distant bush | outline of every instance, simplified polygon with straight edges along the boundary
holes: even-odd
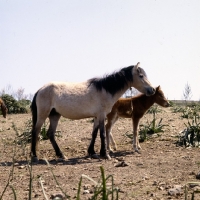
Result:
[[[9,115],[10,114],[13,114],[28,113],[28,112],[30,109],[31,102],[32,101],[23,99],[18,101],[11,95],[5,94],[4,93],[1,97],[3,100],[8,110]]]

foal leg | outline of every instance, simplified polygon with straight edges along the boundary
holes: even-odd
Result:
[[[92,157],[93,158],[97,159],[98,157],[95,152],[94,147],[95,141],[97,136],[99,125],[99,123],[97,119],[95,117],[94,121],[92,134],[92,138],[88,149],[88,155]]]
[[[110,140],[112,144],[112,145],[114,148],[115,151],[117,148],[117,147],[116,143],[114,139],[111,130],[112,132],[112,127],[117,120],[118,120],[118,117],[116,113],[114,114],[116,115],[112,115],[112,116],[108,114],[107,117],[106,131],[107,147],[107,148],[109,152],[113,152],[113,151],[110,146]]]
[[[66,159],[66,158],[62,152],[61,151],[56,141],[55,140],[55,134],[59,119],[60,119],[61,115],[55,111],[52,110],[52,111],[49,116],[50,123],[49,128],[47,132],[47,136],[48,136],[53,147],[56,153],[56,156],[62,159]]]
[[[133,139],[134,137],[133,143],[133,147],[135,150],[135,151],[139,153],[138,147],[140,150],[141,148],[139,144],[138,135],[138,126],[140,118],[132,117],[133,127],[133,137],[134,135]]]

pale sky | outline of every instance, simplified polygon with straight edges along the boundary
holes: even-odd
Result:
[[[0,0],[0,90],[11,84],[14,90],[21,88],[25,88],[25,94],[34,93],[45,84],[51,81],[60,81],[81,82],[94,77],[100,77],[130,65],[135,65],[138,61],[146,72],[151,83],[155,86],[160,85],[164,92],[166,97],[171,100],[178,99],[182,99],[185,86],[187,82],[191,87],[193,100],[200,100],[200,0],[27,0]]]

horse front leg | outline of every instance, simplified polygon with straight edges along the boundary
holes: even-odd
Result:
[[[55,139],[55,131],[50,128],[49,128],[47,132],[47,134],[54,149],[57,157],[62,160],[64,160],[68,158],[66,157],[65,156],[60,149]]]
[[[92,134],[92,138],[88,149],[88,155],[95,159],[96,159],[100,158],[96,155],[94,148],[95,141],[97,136],[99,125],[97,122],[97,120],[95,117],[94,122]]]
[[[99,124],[100,132],[101,146],[100,155],[101,157],[106,159],[111,160],[111,158],[107,151],[107,146],[106,137],[105,126],[105,122],[103,119],[102,122],[101,120]]]

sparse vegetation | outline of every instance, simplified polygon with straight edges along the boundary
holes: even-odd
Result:
[[[31,141],[32,122],[32,121],[33,120],[29,119],[25,122],[24,131],[23,129],[22,133],[19,133],[15,126],[14,122],[13,125],[13,129],[14,129],[16,134],[16,138],[15,142],[19,145],[22,145],[27,146]],[[48,140],[48,138],[47,134],[49,123],[50,122],[46,121],[45,122],[42,126],[40,134],[40,140]],[[62,131],[56,131],[56,132],[55,136],[58,137],[62,137],[61,132]]]
[[[185,147],[192,146],[196,147],[200,145],[200,125],[199,114],[192,113],[194,114],[194,115],[192,120],[188,120],[188,122],[186,123],[184,123],[186,127],[181,133],[180,137],[179,138],[178,144],[183,145],[187,146]]]
[[[14,99],[11,95],[5,94],[1,96],[1,97],[6,105],[6,106],[8,109],[8,113],[10,114],[27,113],[29,112],[30,108],[31,101],[29,100],[27,100],[23,99],[18,101]]]
[[[192,91],[190,85],[187,83],[186,82],[185,87],[183,93],[183,98],[187,104],[187,101],[191,99],[192,97]]]
[[[156,115],[158,112],[162,112],[162,110],[156,105],[157,106],[152,106],[147,113],[149,113],[153,114],[153,120],[150,122],[147,121],[146,124],[142,124],[141,123],[139,132],[140,138],[140,140],[141,142],[147,140],[147,134],[152,134],[157,133],[164,132],[164,127],[169,126],[166,124],[162,124],[162,119],[163,121],[162,117],[161,120],[160,118],[157,124],[157,120],[159,119],[156,119]]]
[[[187,182],[196,178],[195,174],[199,168],[198,156],[194,156],[198,148],[191,148],[200,146],[200,107],[198,103],[193,104],[187,103],[187,105],[174,103],[170,109],[173,114],[176,114],[182,125],[177,128],[177,124],[174,125],[174,129],[170,126],[170,132],[162,142],[164,133],[158,137],[151,137],[154,133],[165,132],[168,127],[165,117],[160,114],[164,111],[156,106],[150,109],[140,128],[140,141],[149,140],[143,144],[142,155],[132,154],[127,147],[126,143],[119,151],[115,153],[112,160],[108,165],[108,161],[96,161],[84,158],[85,153],[90,136],[83,127],[83,123],[75,122],[73,120],[61,119],[61,123],[66,123],[68,125],[70,120],[75,128],[81,126],[81,128],[72,130],[69,127],[66,138],[62,145],[70,155],[75,155],[77,157],[71,156],[67,162],[59,163],[52,159],[36,166],[30,162],[28,154],[30,146],[32,122],[29,117],[22,126],[18,127],[17,122],[14,120],[9,128],[5,128],[6,121],[12,121],[10,116],[5,120],[1,119],[0,133],[3,135],[0,141],[2,147],[0,152],[1,158],[0,165],[3,177],[0,188],[0,200],[6,199],[9,195],[9,199],[21,199],[21,193],[20,183],[25,191],[24,195],[28,199],[71,199],[84,199],[88,195],[88,200],[116,200],[129,198],[138,199],[145,196],[146,199],[151,198],[160,193],[167,193],[167,188],[173,187],[174,184],[180,183],[183,187],[183,194],[175,197],[176,199],[195,200],[199,199],[199,182]],[[120,168],[115,170],[115,162],[120,161],[126,157],[128,155],[126,161],[130,161],[131,169],[127,168]],[[47,131],[49,123],[47,120],[41,130],[41,143],[47,142]],[[184,128],[176,143],[184,147],[174,147],[175,139],[172,142],[173,135],[178,135],[180,128]],[[23,107],[29,108],[30,102],[22,100],[15,100]],[[91,186],[90,194],[83,194],[84,187],[89,183]],[[42,154],[51,155],[51,148],[42,150]],[[10,129],[14,130],[14,141],[7,133],[11,134]],[[128,134],[129,131],[125,132],[126,138],[133,139],[132,134]],[[55,190],[52,188],[56,188],[54,197],[50,197],[50,190]],[[68,187],[66,185],[76,181],[76,187],[72,186]],[[17,113],[13,107],[18,104],[11,104],[11,110],[13,110],[13,114]],[[83,171],[86,173],[77,174],[76,168],[82,168],[78,172]],[[169,120],[169,125],[173,125],[173,115]],[[121,129],[130,124],[130,123],[119,125]],[[91,126],[91,119],[84,120]],[[61,131],[57,131],[56,136],[61,136]],[[56,191],[61,191],[62,196],[57,195]],[[121,190],[121,186],[127,189],[125,191]],[[193,166],[195,160],[198,167]],[[131,194],[126,191],[134,190]],[[138,189],[142,185],[143,190]],[[165,176],[167,170],[169,175]],[[65,189],[69,187],[72,191]],[[158,195],[154,198],[161,198]],[[167,154],[171,157],[167,159]],[[64,168],[61,173],[60,168]],[[192,188],[197,185],[197,189]],[[107,177],[105,171],[109,174]],[[123,143],[122,139],[118,140]],[[131,175],[125,176],[126,173]],[[162,145],[161,149],[158,145]],[[100,168],[100,176],[98,174]],[[68,139],[71,142],[67,143]],[[67,176],[63,174],[66,172]],[[185,147],[191,147],[186,149]],[[21,153],[22,149],[23,155]],[[155,160],[155,162],[150,161]]]

